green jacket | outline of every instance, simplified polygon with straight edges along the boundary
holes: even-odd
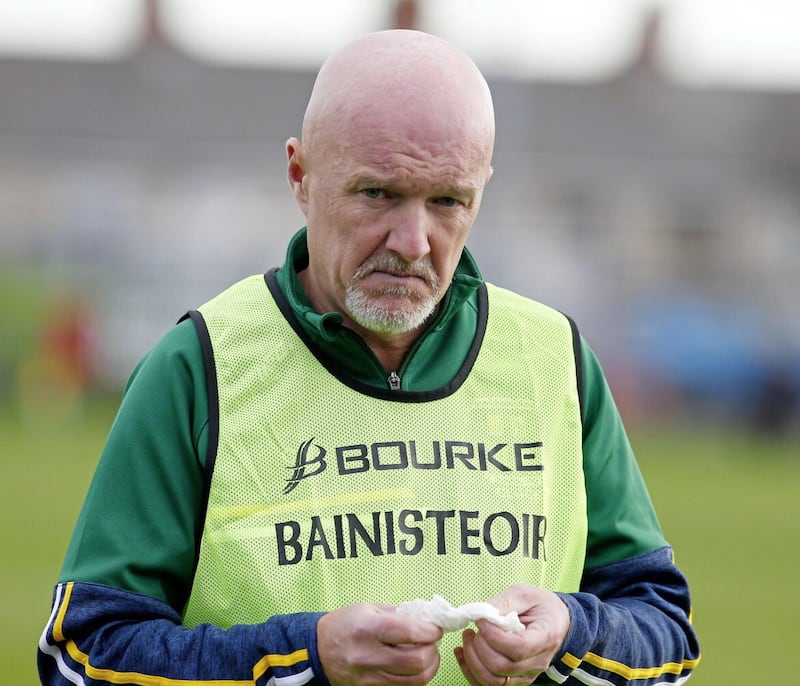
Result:
[[[201,342],[192,321],[184,320],[168,332],[138,364],[131,375],[77,523],[55,591],[53,612],[40,642],[39,669],[43,684],[63,686],[84,675],[94,679],[108,674],[112,684],[134,672],[153,678],[203,682],[220,678],[252,680],[258,670],[257,685],[275,676],[305,675],[315,683],[326,684],[316,649],[316,613],[279,614],[258,625],[241,625],[224,632],[208,625],[188,631],[179,622],[191,589],[204,517],[207,454],[215,446]],[[574,672],[619,683],[661,683],[662,675],[688,675],[698,660],[698,645],[689,621],[689,586],[671,558],[602,370],[589,345],[575,336],[579,394],[581,401],[583,464],[588,525],[585,565],[580,592],[560,594],[571,613],[570,633],[547,674],[560,684]],[[403,391],[422,392],[446,386],[463,363],[478,327],[482,277],[466,249],[452,283],[433,322],[412,348],[397,372]],[[287,316],[307,343],[325,357],[326,367],[376,389],[388,389],[387,373],[363,341],[343,325],[340,313],[315,313],[305,296],[296,275],[308,262],[304,230],[290,242],[285,263],[276,273]],[[173,647],[169,651],[153,650],[154,645]],[[263,656],[279,654],[276,663]],[[203,654],[204,660],[186,658]]]

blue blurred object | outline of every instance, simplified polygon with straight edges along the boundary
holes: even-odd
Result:
[[[648,377],[657,379],[678,391],[687,403],[747,420],[755,424],[781,425],[790,420],[800,394],[800,352],[791,355],[791,347],[752,310],[715,303],[696,294],[672,294],[640,299],[633,309],[630,342],[632,358]]]

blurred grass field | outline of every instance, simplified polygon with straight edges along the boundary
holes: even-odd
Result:
[[[793,654],[798,633],[795,585],[800,558],[800,446],[796,441],[768,440],[744,434],[715,431],[636,430],[631,437],[667,536],[675,547],[678,561],[691,580],[694,596],[694,620],[703,645],[703,660],[691,682],[696,686],[748,683],[787,683],[785,656]],[[71,530],[115,409],[112,402],[92,405],[81,416],[65,417],[33,430],[22,426],[8,407],[0,415],[0,440],[3,450],[0,478],[4,527],[2,535],[0,661],[5,683],[21,686],[38,683],[35,668],[35,646],[49,613],[50,596]]]

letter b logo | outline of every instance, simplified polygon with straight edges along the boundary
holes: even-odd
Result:
[[[325,461],[326,450],[321,446],[314,444],[318,451],[316,456],[313,457],[309,456],[309,450],[313,442],[314,437],[302,443],[297,453],[291,478],[287,480],[287,484],[283,490],[283,494],[287,494],[296,488],[300,481],[305,478],[317,475],[324,471],[327,465]]]

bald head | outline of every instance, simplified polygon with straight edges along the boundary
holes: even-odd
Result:
[[[297,274],[305,292],[317,312],[342,312],[345,324],[359,333],[389,371],[398,367],[408,347],[428,322],[451,283],[490,176],[495,123],[489,87],[473,62],[461,51],[434,36],[416,31],[395,30],[370,34],[344,47],[325,62],[317,77],[303,122],[302,141],[292,137],[286,142],[288,182],[306,220],[308,265]]]
[[[339,138],[352,126],[361,130],[394,128],[399,135],[432,132],[446,144],[448,138],[470,139],[477,147],[483,148],[490,160],[494,141],[494,116],[491,95],[485,79],[470,58],[450,43],[426,33],[406,30],[391,30],[369,34],[349,44],[330,57],[319,71],[304,117],[302,135],[304,144],[310,153],[320,139]]]

